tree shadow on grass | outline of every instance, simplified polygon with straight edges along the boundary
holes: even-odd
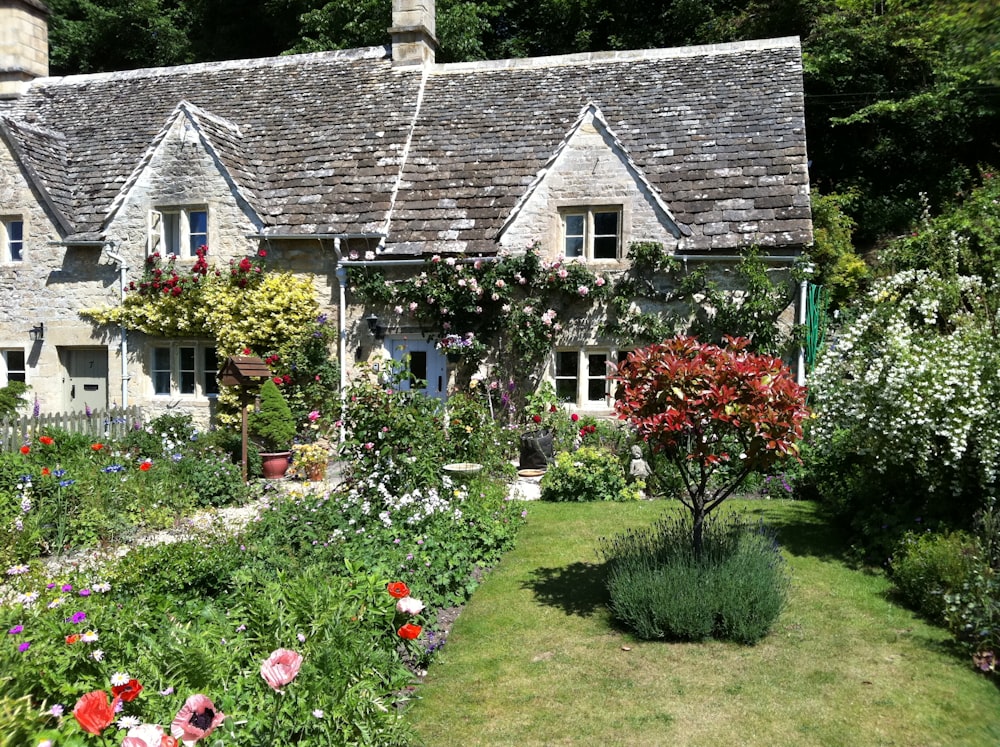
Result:
[[[532,591],[537,601],[542,604],[563,610],[568,615],[574,615],[586,618],[607,607],[610,600],[605,584],[606,567],[602,564],[577,562],[560,568],[539,568],[534,570],[530,579],[522,583],[522,588]]]
[[[760,501],[758,505],[743,510],[744,515],[753,518],[759,516],[765,524],[776,532],[779,544],[792,555],[813,557],[823,560],[837,561],[858,570],[870,570],[870,566],[858,558],[845,532],[812,504],[804,501]]]

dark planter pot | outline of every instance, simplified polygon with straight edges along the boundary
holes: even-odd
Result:
[[[554,460],[554,434],[550,431],[545,430],[525,433],[521,437],[519,465],[519,469],[544,469]]]
[[[289,467],[291,452],[288,450],[283,452],[275,452],[261,453],[260,455],[262,462],[262,471],[264,479],[279,479],[284,478]]]

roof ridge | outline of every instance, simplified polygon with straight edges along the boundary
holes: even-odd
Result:
[[[173,76],[186,73],[209,72],[237,69],[252,69],[262,67],[270,68],[303,63],[338,61],[350,62],[360,60],[385,58],[388,54],[386,46],[370,47],[255,58],[193,63],[182,65],[141,68],[126,70],[36,78],[30,86],[87,84],[95,82],[138,79],[165,76]]]
[[[495,70],[537,68],[598,63],[611,63],[735,54],[753,51],[762,51],[792,48],[799,49],[801,45],[799,36],[769,38],[733,42],[679,47],[573,53],[560,55],[438,64],[430,68],[430,73],[441,74],[469,72],[480,70]]]

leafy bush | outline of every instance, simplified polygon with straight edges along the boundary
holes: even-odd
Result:
[[[179,488],[189,490],[195,498],[195,505],[201,507],[211,506],[216,507],[238,503],[246,494],[246,487],[243,481],[241,467],[231,461],[228,455],[209,448],[199,448],[196,453],[175,460],[174,471]]]
[[[262,386],[260,393],[260,405],[248,418],[248,429],[263,449],[273,452],[287,451],[291,446],[295,431],[295,423],[289,406],[274,381],[267,379]]]
[[[734,515],[711,517],[705,524],[702,552],[696,552],[690,540],[692,530],[690,517],[667,517],[647,529],[630,531],[610,539],[601,538],[600,551],[607,564],[606,583],[610,594],[612,614],[643,639],[700,641],[711,637],[751,644],[764,637],[785,606],[789,581],[785,563],[772,535],[761,526],[749,524]]]
[[[938,527],[969,528],[973,514],[994,491],[1000,455],[1000,422],[993,415],[1000,392],[1000,359],[992,330],[993,317],[986,302],[992,292],[979,279],[909,269],[875,285],[856,319],[839,331],[831,348],[821,357],[809,380],[817,419],[810,426],[808,460],[811,483],[835,516],[850,524],[857,538],[870,550],[885,558],[906,530]]]
[[[613,453],[599,447],[584,446],[573,452],[561,452],[556,455],[555,463],[547,470],[540,483],[542,500],[550,501],[623,501],[638,500],[641,496],[637,487],[628,485],[620,459]]]
[[[893,582],[909,605],[932,620],[943,622],[946,608],[945,595],[962,589],[965,584],[970,581],[974,569],[978,564],[978,545],[974,537],[963,531],[941,533],[906,533],[891,558],[891,569]]]
[[[483,398],[470,393],[457,392],[449,396],[447,407],[447,460],[455,462],[472,462],[482,464],[488,473],[501,475],[508,474],[512,468],[510,461],[513,451],[511,432],[492,417]]]

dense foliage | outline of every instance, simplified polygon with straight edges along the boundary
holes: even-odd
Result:
[[[614,377],[618,384],[615,407],[618,417],[629,422],[654,451],[662,453],[678,468],[686,490],[678,497],[691,512],[694,548],[700,550],[705,518],[754,472],[765,472],[783,458],[797,455],[803,420],[807,415],[804,389],[796,384],[786,365],[776,358],[747,352],[747,340],[729,340],[726,348],[699,342],[695,338],[678,337],[631,352]]]
[[[555,455],[555,462],[547,470],[541,481],[541,499],[551,501],[624,501],[637,500],[641,497],[640,488],[627,482],[622,464],[617,455],[610,451],[596,446],[585,445],[574,451],[561,451]]]
[[[786,566],[774,539],[762,526],[749,524],[733,515],[713,518],[706,523],[702,550],[697,553],[689,540],[692,530],[690,519],[664,518],[648,529],[629,531],[601,542],[601,552],[607,563],[606,583],[610,594],[613,614],[641,638],[693,641],[715,638],[752,644],[764,637],[785,606],[789,582]]]

